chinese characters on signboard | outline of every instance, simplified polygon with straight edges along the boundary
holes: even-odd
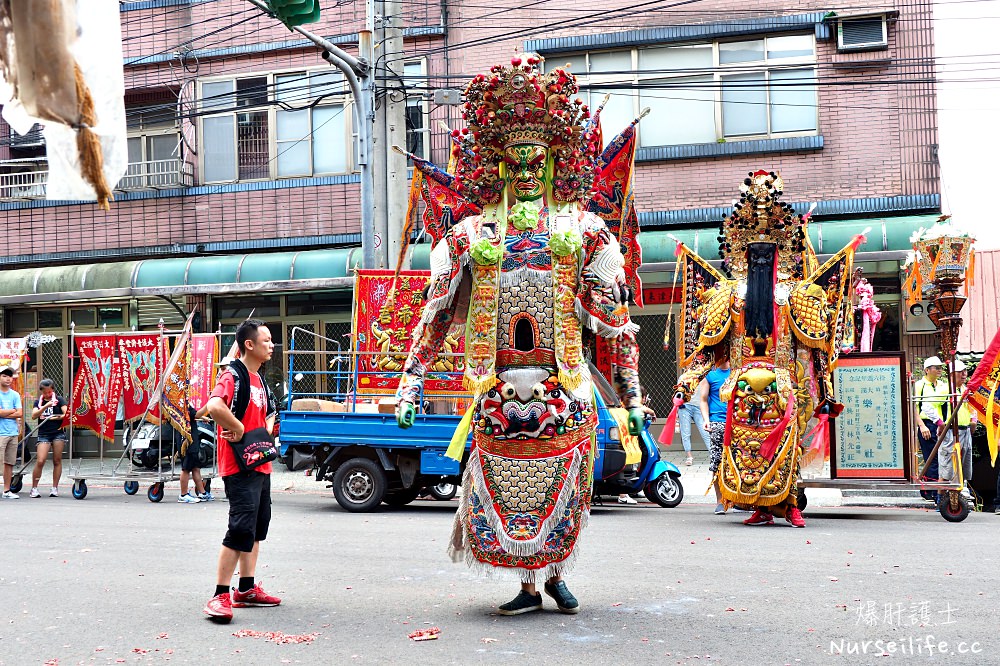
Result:
[[[905,407],[900,359],[894,356],[872,356],[852,355],[841,358],[833,374],[834,388],[838,400],[844,404],[844,409],[836,421],[834,442],[835,450],[834,466],[836,478],[850,478],[854,477],[895,479],[905,477]]]
[[[422,318],[424,303],[424,291],[430,280],[430,272],[404,271],[400,274],[392,307],[387,307],[392,289],[394,272],[387,270],[358,270],[355,285],[354,339],[358,393],[392,395],[398,386],[400,374],[409,352],[414,332]],[[464,392],[463,382],[465,337],[463,328],[454,328],[444,337],[442,349],[446,354],[440,357],[429,367],[424,386],[424,395],[445,395]]]

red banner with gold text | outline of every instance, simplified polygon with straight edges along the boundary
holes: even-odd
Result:
[[[150,396],[161,374],[165,359],[165,341],[159,334],[140,334],[138,335],[119,335],[118,340],[118,354],[122,377],[122,391],[124,418],[127,423],[140,418],[146,413]],[[158,410],[153,410],[154,417],[158,416]]]
[[[394,303],[388,303],[393,280],[393,270],[358,270],[355,285],[355,307],[353,337],[358,376],[358,393],[389,395],[398,387],[400,372],[411,347],[413,334],[423,312],[423,292],[429,281],[429,271],[402,271],[399,276]],[[464,356],[446,356],[441,357],[428,369],[424,385],[425,395],[436,395],[466,392],[462,384],[462,374],[464,370]],[[449,354],[464,354],[464,333],[452,330],[446,338],[442,352]]]
[[[215,333],[193,334],[191,340],[189,380],[189,403],[197,410],[206,404],[215,385],[217,354],[217,339]]]
[[[118,362],[116,344],[116,336],[112,335],[77,337],[76,344],[79,363],[74,384],[72,399],[72,424],[76,427],[83,427],[91,430],[107,441],[113,441],[117,408],[121,397],[122,380],[121,367]]]

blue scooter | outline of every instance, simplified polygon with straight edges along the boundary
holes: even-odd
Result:
[[[643,493],[648,500],[665,508],[674,508],[681,503],[684,494],[680,470],[672,463],[662,459],[656,441],[648,429],[653,419],[647,418],[639,443],[642,453],[640,462],[626,465],[626,455],[617,426],[598,429],[598,449],[594,469],[594,496]],[[598,409],[616,408],[620,404],[614,391],[605,378],[592,367],[592,373],[599,396]],[[602,414],[599,423],[613,422],[609,415]]]

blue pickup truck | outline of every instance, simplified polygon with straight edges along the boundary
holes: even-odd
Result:
[[[293,470],[312,469],[315,480],[329,483],[339,504],[349,512],[369,512],[383,503],[392,506],[402,506],[414,501],[424,488],[444,483],[460,485],[463,468],[458,461],[445,457],[446,450],[461,417],[458,413],[431,413],[421,408],[412,427],[406,430],[398,428],[388,395],[381,400],[366,400],[350,392],[307,392],[295,390],[310,375],[335,375],[324,371],[304,371],[295,367],[296,351],[289,351],[289,376],[291,384],[286,409],[280,416],[280,451],[286,465]],[[595,465],[595,496],[644,493],[649,500],[665,507],[676,507],[684,497],[679,470],[672,464],[661,459],[656,444],[647,427],[638,442],[643,455],[640,462],[627,465],[618,425],[607,408],[617,406],[618,400],[608,382],[593,367],[599,419]],[[327,382],[340,388],[341,381]]]

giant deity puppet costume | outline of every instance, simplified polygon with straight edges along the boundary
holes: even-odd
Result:
[[[756,508],[746,525],[773,525],[773,513],[781,513],[794,527],[806,526],[797,505],[797,483],[807,425],[814,416],[817,422],[808,436],[810,455],[827,456],[829,419],[838,415],[842,408],[834,399],[830,373],[839,355],[853,347],[854,331],[851,281],[854,252],[865,237],[861,236],[820,266],[807,235],[807,216],[796,216],[791,206],[780,201],[784,181],[773,172],[751,172],[740,188],[740,199],[722,225],[720,236],[721,272],[679,242],[678,273],[683,280],[679,357],[683,372],[676,387],[675,406],[687,400],[714,364],[727,357],[732,370],[719,395],[728,408],[721,464],[716,474],[724,503]]]
[[[627,301],[629,297],[622,250],[600,217],[585,211],[601,146],[587,107],[578,98],[575,77],[561,68],[542,74],[540,57],[529,56],[475,77],[467,86],[464,119],[468,128],[455,136],[466,164],[461,192],[482,211],[456,222],[431,251],[431,279],[422,320],[417,328],[397,396],[397,421],[402,428],[411,426],[424,377],[451,328],[465,324],[465,385],[476,397],[454,440],[464,445],[470,427],[474,438],[464,472],[461,499],[449,548],[452,558],[488,572],[512,571],[523,587],[516,599],[500,607],[501,614],[516,614],[542,608],[534,583],[540,578],[562,612],[576,613],[580,606],[563,581],[589,513],[596,419],[591,378],[583,351],[582,326],[615,342],[614,382],[625,407],[629,409],[629,431],[638,435],[644,423],[638,375],[638,353]]]

